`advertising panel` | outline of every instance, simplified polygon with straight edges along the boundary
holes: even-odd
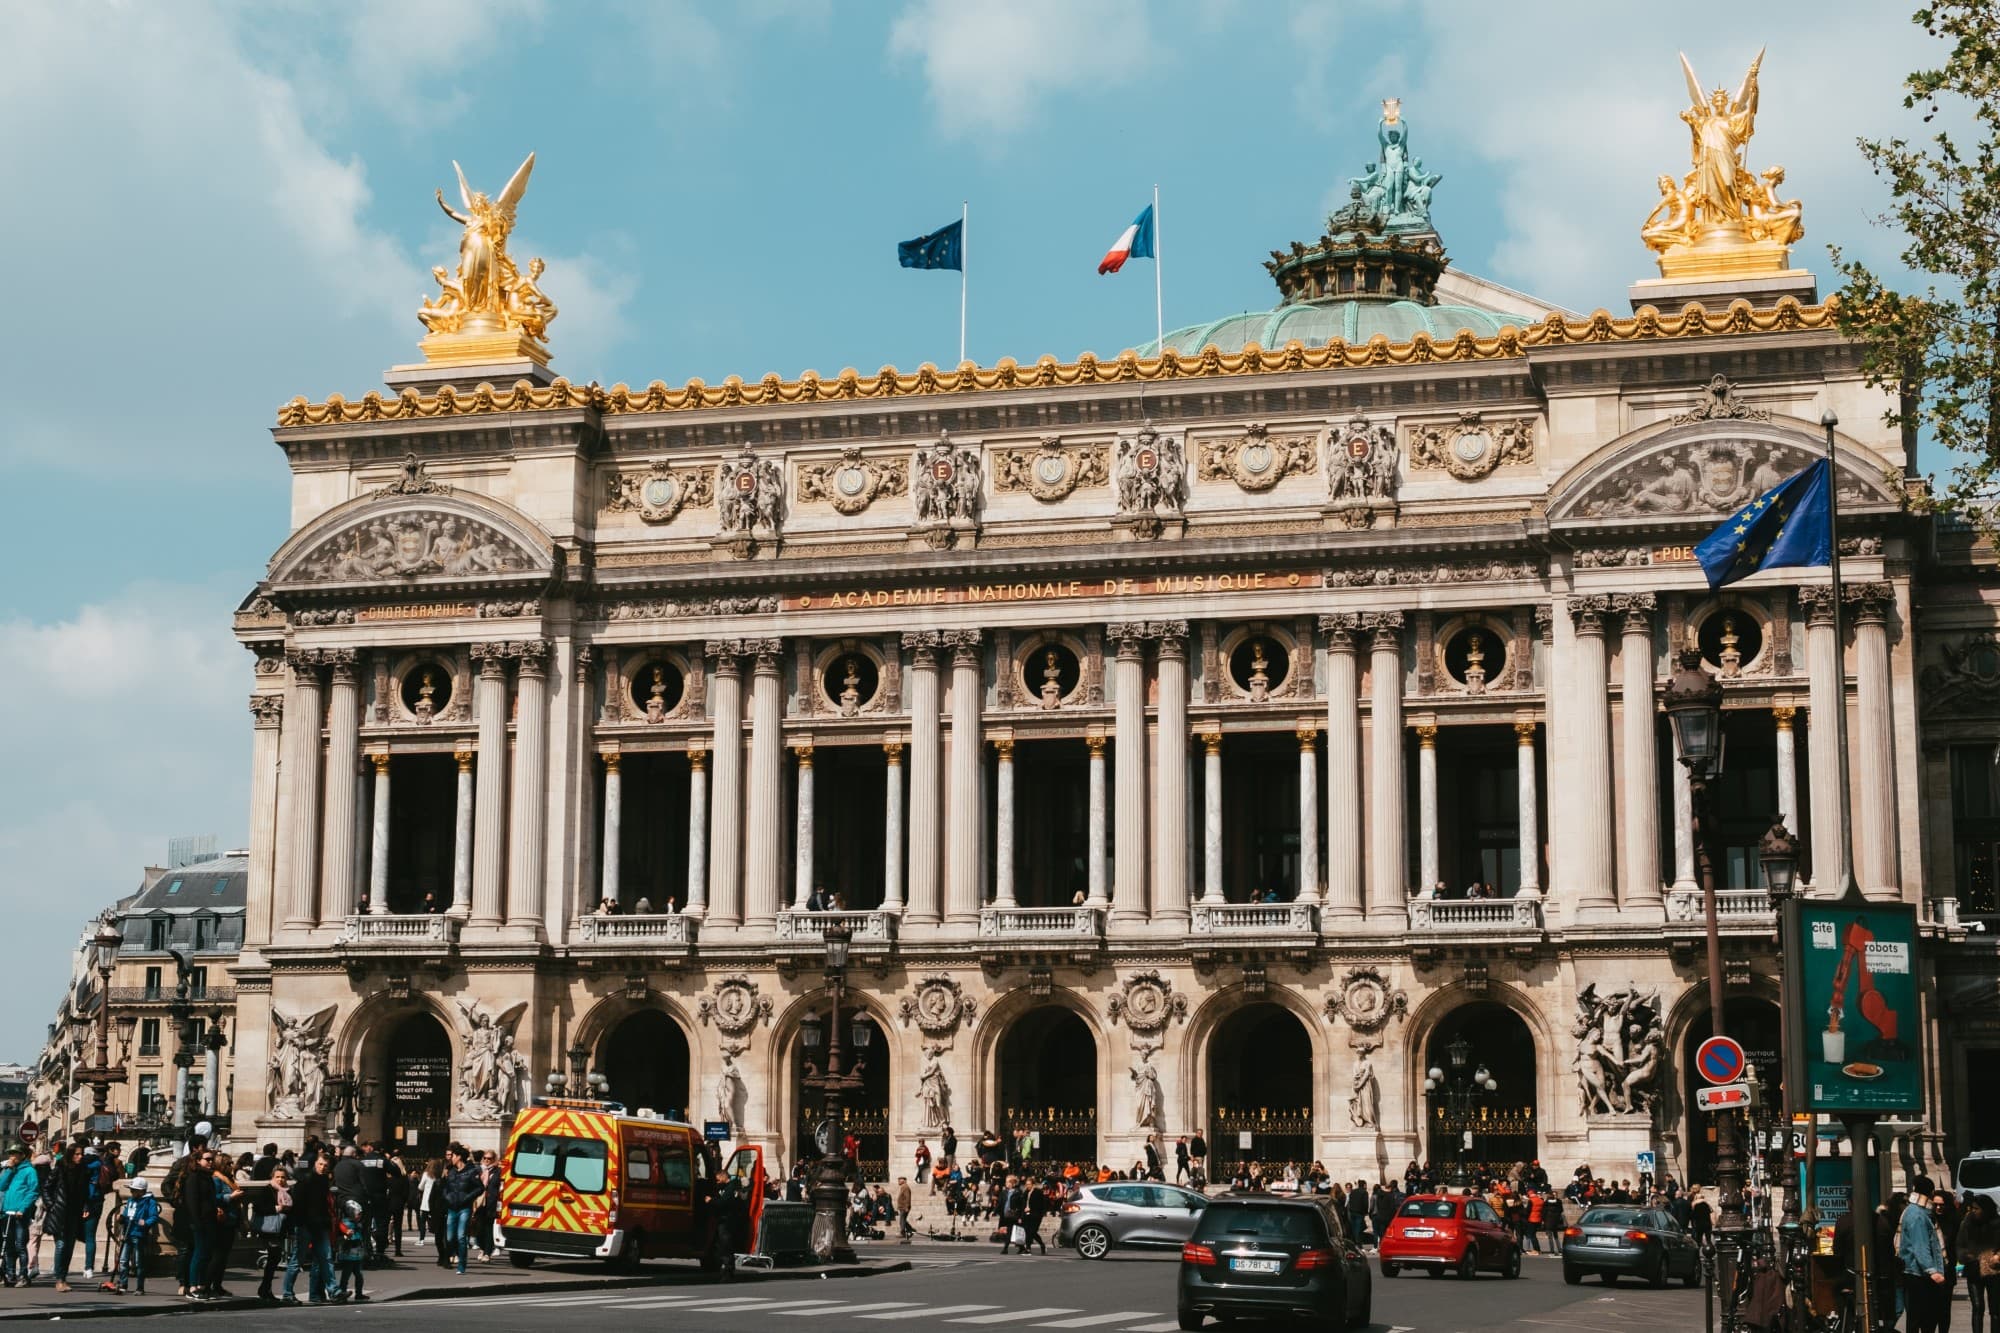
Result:
[[[1795,1024],[1808,1109],[1822,1114],[1882,1116],[1921,1115],[1923,1106],[1917,973],[1917,919],[1914,907],[1896,904],[1806,902],[1796,903],[1798,931],[1793,937]]]

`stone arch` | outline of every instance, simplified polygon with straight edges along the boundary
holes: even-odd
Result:
[[[363,495],[334,506],[303,525],[276,550],[268,566],[267,586],[324,592],[389,584],[473,588],[545,582],[557,572],[561,558],[552,538],[534,520],[505,502],[463,491],[444,494]],[[479,549],[470,556],[439,557],[436,542],[448,534],[467,539]],[[403,543],[376,557],[371,546],[385,535],[377,529],[384,523],[404,529]]]
[[[629,1020],[641,1014],[659,1014],[678,1031],[686,1049],[687,1087],[679,1107],[691,1122],[700,1123],[698,1095],[704,1079],[703,1048],[694,1025],[680,1003],[651,987],[637,997],[621,990],[597,1000],[576,1022],[572,1043],[587,1049],[589,1069],[604,1069],[618,1031]],[[651,1107],[663,1113],[673,1108],[671,1104]],[[618,1099],[619,1091],[613,1087],[609,1095]]]
[[[1187,1028],[1177,1043],[1183,1052],[1181,1086],[1169,1100],[1175,1112],[1173,1119],[1184,1126],[1205,1126],[1213,1101],[1211,1085],[1212,1048],[1218,1034],[1230,1017],[1251,1006],[1270,1003],[1292,1014],[1303,1027],[1311,1050],[1313,1089],[1311,1105],[1315,1135],[1322,1138],[1335,1128],[1331,1075],[1334,1065],[1335,1029],[1303,994],[1284,986],[1269,986],[1260,994],[1253,994],[1240,983],[1212,990],[1189,1017]],[[1169,1127],[1168,1138],[1185,1131]]]
[[[1701,1114],[1693,1108],[1686,1090],[1689,1077],[1687,1062],[1693,1053],[1689,1044],[1695,1030],[1711,1012],[1706,979],[1695,978],[1667,1008],[1665,1065],[1658,1078],[1660,1096],[1657,1120],[1670,1144],[1674,1173],[1686,1182],[1693,1153],[1694,1134],[1699,1131]],[[1724,997],[1726,1007],[1747,1001],[1763,1002],[1782,1014],[1782,989],[1775,978],[1753,973],[1748,988],[1736,988]]]
[[[436,995],[414,990],[400,997],[390,990],[378,990],[362,1001],[342,1020],[334,1035],[331,1070],[352,1070],[364,1079],[379,1079],[373,1110],[358,1118],[363,1136],[386,1138],[396,1131],[397,1102],[393,1071],[390,1066],[391,1051],[406,1024],[416,1019],[429,1019],[442,1031],[448,1057],[442,1111],[447,1121],[458,1114],[458,1086],[464,1059],[463,1035],[455,1016]],[[440,1134],[448,1133],[448,1126],[427,1126],[419,1142],[424,1150],[441,1150]]]
[[[1422,1143],[1426,1115],[1423,1088],[1430,1042],[1446,1018],[1458,1010],[1475,1003],[1496,1003],[1523,1020],[1533,1044],[1535,1061],[1535,1104],[1546,1125],[1558,1122],[1563,1097],[1570,1094],[1564,1082],[1569,1062],[1566,1047],[1558,1044],[1547,1016],[1524,991],[1508,983],[1490,982],[1478,992],[1458,981],[1436,988],[1417,1005],[1406,1025],[1401,1051],[1403,1066],[1397,1073],[1403,1091],[1404,1129]]]
[[[980,1128],[1000,1129],[1004,1112],[1002,1052],[1007,1037],[1018,1023],[1037,1012],[1053,1007],[1073,1013],[1089,1032],[1096,1054],[1094,1076],[1099,1117],[1097,1129],[1100,1158],[1108,1127],[1105,1108],[1115,1103],[1110,1035],[1102,1018],[1085,997],[1067,989],[1053,988],[1045,995],[1038,996],[1026,988],[1014,988],[993,1002],[981,1015],[971,1035],[972,1089],[965,1105],[981,1118]]]

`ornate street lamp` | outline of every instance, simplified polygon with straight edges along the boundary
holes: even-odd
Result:
[[[339,1113],[336,1135],[342,1142],[353,1142],[358,1136],[358,1114],[372,1112],[380,1080],[372,1076],[361,1080],[350,1070],[343,1070],[328,1076],[323,1089],[320,1110],[325,1114]]]
[[[1771,828],[1759,842],[1759,858],[1764,872],[1768,893],[1774,905],[1780,905],[1793,895],[1800,847],[1798,840],[1790,833],[1784,822],[1784,815],[1774,815]]]
[[[1464,1156],[1473,1131],[1466,1127],[1481,1097],[1497,1091],[1497,1081],[1482,1061],[1467,1075],[1465,1071],[1472,1058],[1472,1046],[1461,1032],[1446,1047],[1446,1056],[1452,1072],[1449,1079],[1443,1069],[1435,1066],[1428,1069],[1423,1089],[1435,1112],[1440,1112],[1447,1123],[1461,1123],[1456,1135],[1452,1184],[1462,1186],[1468,1183]]]
[[[127,1016],[118,1020],[121,1043],[120,1061],[114,1064],[110,1055],[110,1037],[112,1024],[110,980],[114,959],[122,940],[121,933],[110,917],[102,919],[92,939],[99,982],[94,1062],[76,1069],[73,1076],[76,1082],[88,1085],[92,1092],[93,1118],[107,1116],[109,1087],[126,1081],[127,1071],[123,1061],[124,1047],[129,1045],[131,1026],[137,1019]],[[100,1121],[95,1128],[100,1133],[104,1127]]]
[[[813,1135],[819,1158],[812,1195],[814,1209],[810,1244],[821,1262],[853,1263],[855,1257],[844,1236],[848,1185],[840,1111],[843,1095],[863,1088],[863,1059],[857,1058],[850,1070],[843,1070],[844,1047],[840,1016],[851,938],[849,926],[837,920],[826,924],[822,933],[826,948],[825,979],[830,998],[830,1014],[824,1028],[815,1013],[801,1021],[801,1042],[808,1054],[802,1086],[822,1094],[822,1113]],[[871,1035],[860,1015],[856,1013],[852,1037],[856,1049],[866,1049]],[[823,1037],[827,1045],[824,1067],[817,1064],[815,1056]]]

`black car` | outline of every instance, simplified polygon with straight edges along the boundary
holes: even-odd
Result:
[[[1181,1329],[1200,1329],[1206,1317],[1303,1317],[1331,1327],[1364,1326],[1371,1320],[1371,1272],[1363,1254],[1347,1235],[1344,1218],[1324,1199],[1234,1193],[1214,1200],[1203,1210],[1191,1238],[1183,1247],[1178,1279],[1178,1319]]]
[[[1676,1276],[1689,1288],[1701,1284],[1699,1249],[1671,1216],[1660,1210],[1629,1207],[1593,1207],[1586,1210],[1574,1225],[1565,1228],[1562,1252],[1564,1282],[1576,1286],[1586,1274],[1600,1274],[1606,1286],[1614,1284],[1619,1276],[1641,1277],[1657,1289]]]

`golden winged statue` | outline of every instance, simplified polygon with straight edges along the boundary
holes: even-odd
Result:
[[[1658,177],[1661,199],[1640,227],[1642,240],[1660,255],[1661,271],[1665,277],[1730,276],[1784,269],[1787,249],[1804,235],[1799,201],[1779,199],[1776,192],[1785,175],[1776,165],[1754,175],[1745,164],[1746,149],[1753,135],[1759,104],[1759,78],[1764,52],[1761,48],[1734,94],[1719,86],[1707,94],[1685,53],[1680,58],[1690,102],[1680,116],[1690,131],[1691,170],[1678,183],[1670,174]]]
[[[461,361],[513,354],[545,361],[547,352],[541,345],[558,310],[537,285],[544,266],[542,259],[530,259],[525,277],[507,250],[519,203],[526,189],[536,159],[532,151],[496,197],[472,189],[457,161],[453,161],[463,212],[451,207],[440,189],[436,195],[441,210],[463,227],[455,275],[440,266],[431,270],[441,289],[437,299],[425,299],[417,314],[431,335],[422,342],[428,360]]]

